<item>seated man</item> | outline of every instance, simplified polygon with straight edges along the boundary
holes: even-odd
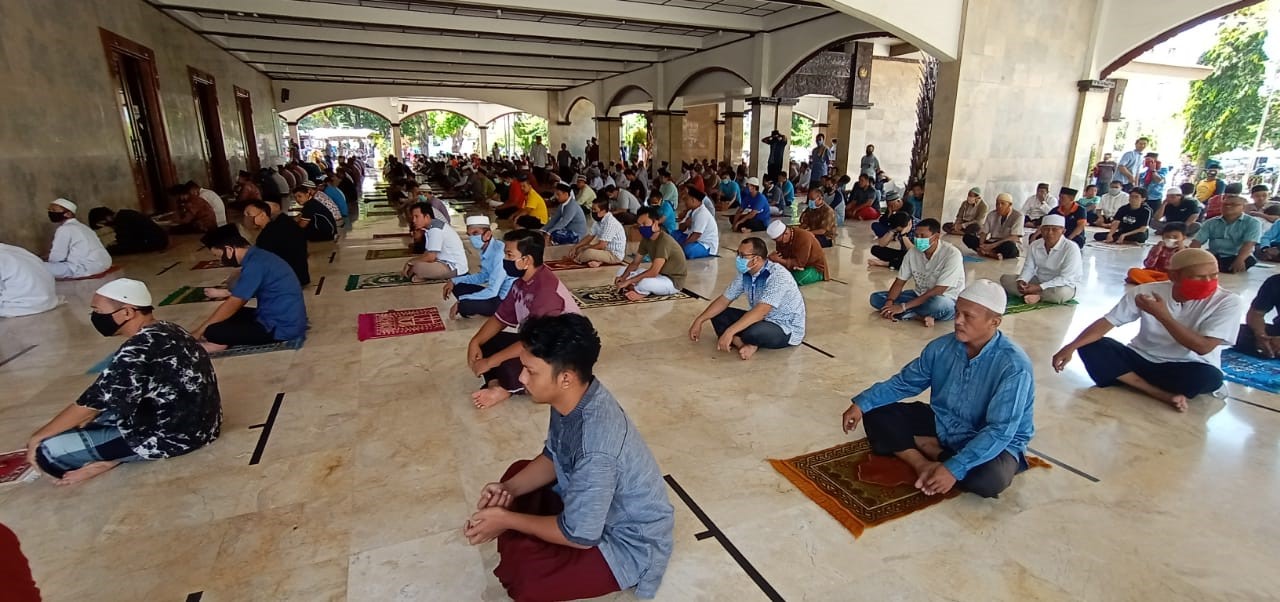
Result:
[[[1091,222],[1094,226],[1109,227],[1111,222],[1119,208],[1128,204],[1129,195],[1123,190],[1124,184],[1118,180],[1110,183],[1107,193],[1102,196],[1095,210],[1095,217]]]
[[[421,185],[415,180],[410,180],[405,182],[405,191],[407,195],[407,199],[405,209],[405,214],[408,215],[408,210],[416,203],[426,203],[430,204],[433,214],[446,223],[451,223],[452,216],[448,206],[442,199],[421,188]]]
[[[516,230],[505,234],[503,268],[506,274],[516,279],[509,292],[494,314],[485,321],[470,340],[467,350],[467,363],[473,374],[484,379],[484,388],[472,394],[472,403],[479,409],[491,407],[526,390],[521,380],[523,345],[516,333],[503,331],[507,328],[520,328],[528,318],[581,313],[571,293],[551,270],[543,265],[544,236],[536,230]]]
[[[915,230],[914,247],[907,252],[897,275],[889,290],[872,293],[869,302],[883,318],[895,321],[907,319],[920,319],[925,327],[933,327],[935,320],[951,320],[955,314],[955,300],[965,285],[965,278],[962,253],[959,249],[941,239],[941,227],[937,220],[928,218],[921,221]],[[914,290],[904,290],[905,283],[914,280]]]
[[[846,204],[846,218],[863,221],[873,221],[879,218],[881,194],[873,185],[872,176],[867,174],[860,174],[856,183],[852,188]]]
[[[640,208],[640,202],[629,190],[615,186],[606,186],[603,190],[603,195],[609,202],[610,211],[622,225],[631,225],[635,223],[636,214]]]
[[[667,233],[673,235],[678,229],[678,222],[674,207],[669,205],[662,200],[660,191],[656,189],[648,195],[646,206],[654,209],[656,218],[654,222],[654,227]]]
[[[0,318],[10,318],[38,314],[58,307],[59,301],[56,293],[54,277],[38,257],[21,247],[0,243]]]
[[[574,245],[587,236],[587,221],[582,206],[572,200],[571,195],[571,188],[567,183],[562,182],[557,184],[549,207],[551,212],[550,221],[541,229],[547,234],[549,246]]]
[[[1013,199],[1009,193],[999,193],[996,198],[996,210],[988,213],[980,230],[975,234],[964,234],[963,241],[966,246],[984,257],[1000,260],[1017,258],[1020,253],[1019,245],[1024,229],[1024,220],[1022,215],[1012,207]]]
[[[112,267],[112,259],[100,240],[90,228],[76,220],[77,206],[69,200],[58,198],[48,206],[48,216],[50,221],[58,225],[55,231],[45,268],[57,279],[83,278],[103,273]]]
[[[681,291],[687,272],[685,253],[676,240],[656,226],[656,207],[647,207],[642,209],[636,221],[641,240],[633,261],[619,271],[613,285],[633,302],[650,295],[672,295]],[[646,269],[641,269],[640,265],[647,256],[651,265]]]
[[[744,233],[764,231],[770,218],[769,206],[767,198],[760,190],[760,182],[758,178],[753,177],[747,179],[747,189],[743,191],[740,205],[737,212],[729,218],[731,230]]]
[[[1219,271],[1230,273],[1242,273],[1255,265],[1257,260],[1251,255],[1262,236],[1262,221],[1245,214],[1245,200],[1238,196],[1227,196],[1222,203],[1222,215],[1206,220],[1190,245],[1195,249],[1205,245],[1218,260]]]
[[[1121,382],[1182,412],[1187,410],[1189,398],[1218,390],[1223,384],[1218,347],[1235,343],[1245,303],[1239,296],[1218,287],[1218,262],[1214,255],[1202,249],[1186,249],[1176,254],[1170,264],[1169,282],[1150,283],[1130,289],[1109,313],[1086,328],[1077,338],[1057,352],[1052,359],[1053,368],[1060,373],[1076,351],[1093,381],[1101,388]],[[1139,320],[1139,332],[1128,345],[1104,336],[1112,329]]]
[[[836,225],[836,211],[826,203],[822,188],[814,187],[807,191],[808,200],[806,209],[800,215],[800,227],[814,235],[822,248],[829,248],[833,246],[833,239],[839,234]],[[824,182],[830,182],[830,177],[824,177]]]
[[[1249,215],[1263,220],[1269,224],[1277,222],[1277,217],[1266,213],[1265,209],[1275,204],[1270,199],[1270,188],[1265,184],[1259,184],[1251,187],[1250,192],[1250,204],[1247,208]]]
[[[218,385],[209,356],[186,330],[175,324],[155,319],[151,294],[143,282],[120,277],[98,288],[92,299],[91,323],[102,336],[122,335],[127,338],[95,381],[80,397],[32,435],[27,444],[27,463],[54,478],[59,485],[81,482],[108,471],[123,462],[163,459],[184,455],[211,443],[219,436],[222,416]]]
[[[595,190],[588,186],[587,176],[584,174],[578,174],[574,187],[574,196],[577,203],[579,203],[584,211],[590,211],[592,203],[597,197]]]
[[[315,199],[315,187],[298,186],[293,191],[293,197],[300,214],[294,219],[298,226],[302,228],[308,241],[319,242],[331,242],[336,238],[338,230],[337,224],[329,210],[319,201]]]
[[[1174,187],[1167,192],[1165,201],[1155,213],[1153,225],[1157,232],[1161,231],[1168,223],[1183,223],[1186,236],[1194,236],[1201,227],[1199,220],[1201,209],[1199,202],[1193,198],[1185,196],[1180,188]]]
[[[514,219],[515,215],[523,209],[525,200],[520,177],[527,179],[528,175],[524,173],[504,172],[503,181],[507,191],[503,203],[494,207],[494,213],[499,220]]]
[[[892,228],[889,223],[893,214],[903,211],[907,211],[906,203],[899,195],[897,191],[892,190],[884,194],[884,211],[876,221],[871,224],[872,233],[877,239],[885,236]],[[912,227],[916,224],[913,222]]]
[[[525,172],[521,172],[517,177],[520,194],[519,198],[523,199],[521,206],[511,217],[521,228],[538,230],[548,223],[549,213],[547,203],[529,181],[529,175]]]
[[[112,256],[163,251],[168,248],[169,241],[168,234],[157,224],[149,218],[136,211],[129,209],[114,211],[105,207],[97,207],[89,211],[88,224],[94,231],[104,227],[110,227],[115,234],[115,243],[106,248]]]
[[[1183,225],[1175,221],[1166,225],[1161,233],[1161,243],[1151,248],[1144,260],[1143,267],[1129,269],[1124,282],[1131,284],[1147,284],[1153,282],[1168,281],[1168,267],[1174,255],[1185,248],[1186,238],[1185,229]]]
[[[1010,485],[1015,475],[1028,467],[1024,453],[1033,435],[1034,375],[1028,355],[999,329],[1006,306],[1005,292],[991,280],[977,280],[960,294],[955,309],[955,332],[930,341],[919,357],[905,366],[898,374],[859,393],[842,416],[842,428],[847,434],[863,421],[868,442],[876,455],[893,455],[909,464],[919,476],[913,485],[927,495],[945,495],[955,486],[983,497],[996,497]],[[930,389],[930,403],[901,402]]]
[[[501,241],[495,242],[488,216],[470,216],[465,219],[469,243],[480,253],[480,268],[478,272],[455,277],[444,283],[443,299],[447,301],[451,294],[457,296],[457,303],[450,309],[450,316],[468,318],[475,315],[493,316],[499,305],[507,296],[515,281],[514,277],[508,275],[503,266],[505,248]]]
[[[262,192],[253,179],[253,174],[244,170],[240,170],[238,174],[236,183],[234,189],[237,205],[242,206],[246,203],[253,200],[262,200],[263,196]]]
[[[569,260],[595,268],[604,265],[613,265],[621,263],[625,255],[626,242],[626,233],[624,227],[609,210],[609,198],[595,198],[591,207],[595,222],[592,227],[591,234],[573,248],[567,256]]]
[[[690,186],[683,190],[684,205],[687,212],[686,225],[683,230],[678,230],[672,235],[676,242],[681,245],[687,259],[700,259],[715,255],[718,249],[718,229],[715,219],[715,215],[704,203],[702,193]]]
[[[1039,232],[1039,238],[1030,244],[1024,264],[1019,274],[1006,274],[1001,277],[1001,283],[1010,296],[1021,297],[1024,303],[1032,305],[1043,301],[1050,303],[1064,303],[1074,298],[1078,287],[1083,281],[1084,275],[1080,247],[1065,239],[1065,220],[1059,215],[1051,214],[1044,217]]]
[[[867,261],[868,267],[886,267],[896,270],[900,268],[904,258],[909,250],[914,247],[913,232],[917,222],[909,211],[903,210],[888,216],[887,229],[875,242],[869,251],[873,258]]]
[[[770,222],[767,233],[770,238],[775,241],[776,251],[768,256],[769,260],[780,265],[789,270],[799,286],[820,282],[828,279],[828,269],[825,253],[814,235],[805,230],[785,225],[780,221]]]
[[[777,349],[800,345],[804,339],[806,323],[805,302],[794,279],[784,274],[785,268],[767,259],[767,245],[759,237],[748,237],[738,246],[735,267],[740,276],[731,280],[723,295],[716,298],[693,322],[689,331],[689,339],[698,342],[704,325],[709,319],[718,338],[717,350],[727,352],[737,348],[740,359],[748,361],[760,348]],[[747,296],[748,310],[729,307],[744,292]]]
[[[1280,217],[1280,205],[1272,205],[1265,208],[1259,219],[1264,231],[1252,254],[1257,260],[1273,262],[1280,261],[1280,221],[1273,223],[1264,218]]]
[[[1101,198],[1098,193],[1098,185],[1091,183],[1085,186],[1083,195],[1078,201],[1081,206],[1086,209],[1086,216],[1088,223],[1092,224],[1096,222],[1098,218],[1097,211]]]
[[[203,188],[194,181],[189,181],[185,184],[173,186],[169,192],[177,208],[172,233],[200,233],[209,232],[227,223],[225,211],[225,205],[216,192]]]
[[[1245,318],[1245,324],[1240,327],[1234,347],[1237,351],[1257,357],[1272,359],[1280,356],[1280,314],[1273,318],[1270,324],[1266,322],[1267,314],[1280,308],[1280,275],[1274,275],[1267,278],[1261,286],[1251,304]]]
[[[988,207],[982,197],[981,188],[974,187],[969,190],[965,200],[960,205],[957,211],[955,221],[944,225],[943,228],[945,233],[960,236],[977,233],[985,222],[988,211]]]
[[[1049,213],[1052,208],[1049,195],[1049,184],[1041,182],[1037,186],[1035,194],[1027,198],[1021,210],[1025,222],[1025,226],[1029,227],[1038,228],[1043,217]]]
[[[282,212],[279,204],[273,201],[250,201],[243,209],[243,224],[248,231],[258,233],[254,243],[257,248],[272,253],[284,260],[293,271],[301,286],[307,286],[310,282],[308,256],[308,246],[305,232],[297,223]]]
[[[667,498],[666,485],[654,457],[620,404],[592,373],[602,345],[588,318],[578,315],[530,318],[520,330],[522,379],[534,403],[551,405],[547,443],[536,458],[513,463],[499,481],[484,486],[475,513],[468,519],[463,535],[474,545],[497,539],[499,562],[493,573],[514,600],[562,600],[591,598],[634,587],[638,598],[653,598],[661,582],[673,547],[674,510]]]
[[[329,213],[338,229],[344,229],[346,222],[343,212],[336,200],[332,198],[323,190],[323,186],[319,186],[313,181],[307,180],[302,183],[302,187],[309,189],[312,198],[320,203]]]
[[[1074,188],[1062,187],[1059,195],[1058,204],[1046,215],[1056,215],[1064,217],[1064,234],[1066,238],[1082,249],[1085,244],[1085,230],[1087,226],[1086,214],[1084,210],[1075,200],[1077,192]],[[1040,234],[1037,230],[1029,239],[1033,242],[1039,238]]]
[[[291,267],[280,257],[251,246],[234,225],[226,225],[205,235],[200,242],[227,267],[241,267],[239,277],[229,291],[229,295],[193,333],[207,351],[222,351],[229,347],[262,345],[304,338],[308,326],[306,310],[300,285]],[[245,307],[250,299],[258,299],[256,308]]]
[[[1109,232],[1094,234],[1094,240],[1105,243],[1120,244],[1142,244],[1148,239],[1148,225],[1152,220],[1152,210],[1146,202],[1147,190],[1138,186],[1130,190],[1128,204],[1119,208],[1110,224]]]
[[[435,219],[430,204],[419,202],[410,207],[410,218],[414,233],[414,246],[413,251],[421,254],[407,261],[401,273],[406,277],[411,277],[414,281],[447,280],[466,273],[468,264],[465,250],[457,231],[441,219]]]

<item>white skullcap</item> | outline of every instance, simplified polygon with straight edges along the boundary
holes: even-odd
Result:
[[[780,221],[772,221],[768,226],[766,231],[769,237],[775,240],[781,237],[787,227]]]
[[[488,216],[478,215],[476,216],[470,216],[466,218],[465,223],[467,227],[475,226],[490,227],[491,223]]]
[[[316,183],[308,179],[302,182],[301,185],[303,188],[312,189],[316,189],[317,187]]]
[[[57,205],[73,213],[77,212],[77,205],[71,201],[64,198],[58,198],[51,204]]]
[[[759,178],[755,177],[751,177],[746,180],[746,184],[750,186],[760,187],[761,185]]]
[[[97,289],[96,294],[119,302],[138,307],[152,306],[152,296],[144,283],[137,280],[125,278],[119,278],[107,283]]]
[[[1044,215],[1041,222],[1041,226],[1056,226],[1065,228],[1066,223],[1065,219],[1062,215],[1054,214]]]
[[[1003,315],[1006,309],[1007,299],[1007,294],[1002,286],[988,279],[979,279],[966,287],[959,295],[959,299],[965,299],[978,304],[998,314]]]

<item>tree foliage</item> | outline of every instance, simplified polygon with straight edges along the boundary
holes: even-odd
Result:
[[[1256,6],[1243,9],[1225,18],[1219,29],[1216,43],[1200,58],[1200,63],[1213,68],[1214,72],[1203,80],[1193,82],[1184,112],[1186,120],[1186,132],[1183,151],[1199,164],[1215,154],[1252,146],[1256,136],[1263,105],[1260,90],[1266,75],[1266,55],[1263,47],[1267,35],[1265,13]]]
[[[337,105],[318,110],[308,115],[299,121],[299,129],[304,131],[319,128],[336,128],[369,129],[377,131],[385,137],[390,138],[390,123],[383,117],[365,109],[348,105]]]
[[[516,119],[512,127],[520,152],[527,152],[532,147],[534,136],[541,136],[545,145],[549,139],[549,127],[546,119],[522,112]]]
[[[790,145],[795,148],[810,148],[813,143],[815,135],[813,127],[814,122],[808,118],[798,114],[793,113],[790,131]]]

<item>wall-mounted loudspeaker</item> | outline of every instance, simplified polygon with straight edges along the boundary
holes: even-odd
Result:
[[[401,104],[400,109],[400,113],[405,114],[403,113],[407,113],[408,109],[408,105],[406,104]]]
[[[290,90],[287,88],[281,88],[281,103],[289,102],[290,94]]]

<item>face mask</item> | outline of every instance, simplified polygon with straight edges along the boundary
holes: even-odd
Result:
[[[818,204],[814,201],[810,200],[811,201],[808,201],[807,205],[809,209],[816,209],[817,205]]]
[[[92,324],[95,328],[102,336],[107,337],[113,336],[120,330],[121,326],[114,321],[113,316],[116,312],[106,313],[91,312],[90,316]]]
[[[482,249],[484,245],[483,235],[471,235],[468,237],[472,246],[476,249]]]
[[[722,178],[721,181],[723,183],[727,183],[729,182],[729,178]]]
[[[1210,297],[1217,290],[1218,284],[1218,280],[1194,280],[1188,279],[1178,282],[1175,288],[1175,292],[1180,296],[1189,300],[1201,300]]]
[[[639,232],[642,238],[646,239],[650,238],[653,234],[654,230],[651,226],[639,226]]]
[[[233,252],[228,256],[225,252],[221,259],[221,262],[224,267],[239,267],[240,263]]]
[[[428,197],[424,194],[419,194],[416,199],[420,202],[426,202]]]
[[[926,251],[930,248],[932,244],[931,239],[927,237],[914,239],[914,244],[917,249],[922,252]]]
[[[1174,239],[1163,239],[1163,243],[1166,247],[1171,248],[1176,248],[1180,242]]]
[[[59,223],[65,221],[67,218],[65,214],[61,212],[52,212],[52,211],[48,213],[49,220],[54,223]]]
[[[504,259],[503,262],[503,267],[506,274],[511,277],[516,278],[524,277],[525,272],[516,266],[516,261]]]
[[[735,264],[736,269],[739,274],[744,274],[748,273],[749,269],[749,258],[738,256],[740,257],[736,257]]]

